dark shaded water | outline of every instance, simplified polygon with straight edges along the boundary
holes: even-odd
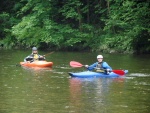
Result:
[[[52,54],[47,56],[47,61],[51,61],[55,63],[52,69],[29,69],[21,67],[18,65],[20,61],[23,61],[24,57],[31,53],[30,51],[8,50],[0,50],[0,108],[0,113],[149,113],[150,107],[150,68],[150,55],[134,55],[112,54],[103,54],[105,58],[104,60],[108,62],[114,69],[128,69],[129,71],[125,78],[89,78],[91,79],[83,78],[82,79],[76,78],[71,78],[68,74],[68,72],[73,72],[84,71],[84,68],[71,68],[68,63],[73,60],[80,62],[83,64],[90,64],[96,61],[96,57],[98,53],[64,52],[55,52]],[[38,52],[41,54],[46,54],[49,52]]]

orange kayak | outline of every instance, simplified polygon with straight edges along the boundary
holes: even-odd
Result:
[[[22,66],[29,67],[38,67],[43,68],[48,67],[52,67],[53,63],[54,62],[41,61],[37,61],[29,63],[27,62],[20,62],[21,67]]]

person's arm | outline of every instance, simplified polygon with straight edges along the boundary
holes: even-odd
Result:
[[[39,60],[46,60],[45,56],[43,55],[44,56],[40,55],[39,56]]]
[[[24,58],[24,62],[27,62],[26,58]]]
[[[24,57],[24,62],[31,61],[33,60],[33,57],[30,55],[28,56],[25,58]]]
[[[87,65],[88,66],[84,66],[90,71],[94,70],[97,64],[97,62],[89,66]]]
[[[106,63],[108,62],[103,62],[103,68],[106,69],[112,70],[112,68]]]

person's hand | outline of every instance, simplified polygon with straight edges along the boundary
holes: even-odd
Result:
[[[87,68],[90,66],[86,65],[84,66]]]
[[[108,72],[112,71],[110,69],[106,69],[107,73]]]
[[[45,56],[40,56],[40,58],[43,58]]]

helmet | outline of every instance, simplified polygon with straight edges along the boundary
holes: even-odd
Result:
[[[103,58],[103,56],[102,55],[98,55],[97,58],[98,59],[99,58]]]
[[[33,46],[32,51],[37,51],[37,49],[38,48],[34,47]]]

